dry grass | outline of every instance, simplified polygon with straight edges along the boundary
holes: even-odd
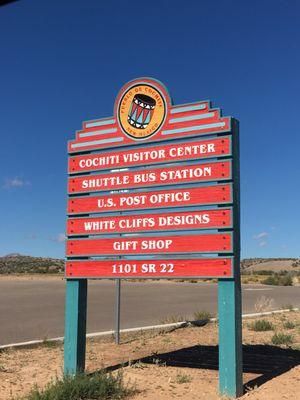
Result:
[[[274,299],[264,296],[262,296],[258,298],[255,304],[255,311],[258,313],[269,311],[274,307]]]

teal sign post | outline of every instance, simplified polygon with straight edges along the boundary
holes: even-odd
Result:
[[[66,300],[64,373],[75,374],[85,370],[87,294],[87,279],[117,279],[136,278],[141,279],[218,278],[219,335],[219,393],[236,398],[243,394],[242,362],[240,255],[239,132],[238,121],[230,117],[222,117],[220,110],[211,108],[210,102],[204,101],[174,106],[164,85],[155,79],[141,78],[127,83],[118,94],[112,117],[84,122],[82,130],[76,132],[76,138],[68,143],[68,211],[66,257]]]
[[[240,267],[240,172],[239,149],[239,128],[237,120],[232,120],[232,126],[233,148],[233,206],[234,254],[234,277],[230,280],[218,279],[218,309],[219,331],[219,390],[221,394],[233,397],[240,397],[243,393],[243,372],[242,349],[242,313],[241,290]]]

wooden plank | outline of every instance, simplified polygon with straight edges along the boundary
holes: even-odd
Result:
[[[143,278],[197,278],[216,278],[220,277],[224,278],[228,278],[232,277],[233,271],[233,259],[228,257],[220,258],[182,259],[144,260],[101,260],[93,261],[89,260],[79,261],[66,261],[66,275],[67,279],[74,278]]]
[[[72,215],[76,214],[114,212],[121,211],[153,209],[175,207],[208,205],[221,204],[228,204],[232,202],[232,188],[230,183],[223,185],[216,185],[196,187],[180,189],[163,190],[159,191],[127,193],[97,196],[73,197],[68,199],[68,214]]]
[[[212,209],[197,211],[177,212],[173,212],[154,214],[140,214],[108,217],[78,218],[72,218],[67,220],[67,236],[80,235],[102,234],[125,233],[163,231],[169,231],[220,228],[228,228],[232,227],[232,210],[227,208]]]
[[[164,186],[178,184],[227,180],[231,178],[231,161],[221,161],[217,162],[189,165],[182,165],[182,166],[147,169],[136,171],[126,171],[114,173],[73,177],[69,178],[68,185],[68,190],[70,194],[81,193],[86,193],[144,187]]]
[[[163,254],[204,253],[211,253],[218,252],[227,253],[232,251],[232,237],[231,233],[225,233],[212,234],[172,236],[145,237],[117,238],[85,239],[71,239],[67,241],[66,254],[68,257],[79,256],[123,255],[150,254]]]
[[[152,146],[145,146],[134,149],[120,151],[119,149],[112,151],[86,155],[75,156],[68,158],[68,170],[69,174],[88,172],[103,170],[145,165],[150,165],[168,162],[173,162],[195,160],[212,157],[225,156],[231,155],[231,136],[224,137],[205,140],[198,140],[190,142],[180,143],[168,145]]]

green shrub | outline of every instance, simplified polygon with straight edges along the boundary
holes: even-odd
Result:
[[[277,276],[270,276],[266,278],[267,279],[262,280],[262,284],[269,285],[279,285],[279,280]]]
[[[262,280],[262,283],[268,285],[275,285],[288,286],[292,286],[293,284],[293,280],[290,274],[281,275],[277,274],[276,275],[268,276],[266,279]]]
[[[0,372],[7,372],[7,370],[4,365],[0,364]]]
[[[259,280],[258,276],[254,275],[250,275],[252,276],[249,276],[248,281],[249,279],[249,284],[251,282],[255,283],[259,282]]]
[[[197,320],[202,320],[206,321],[212,318],[213,317],[211,313],[207,311],[198,311],[194,313],[194,319]]]
[[[275,334],[274,334],[271,340],[274,345],[288,345],[293,343],[294,339],[293,335],[281,333],[277,333]]]
[[[296,324],[291,321],[286,321],[283,325],[285,329],[294,329],[296,326]]]
[[[44,390],[40,390],[37,386],[26,396],[21,399],[25,400],[97,400],[113,400],[122,399],[133,392],[132,390],[124,387],[122,380],[121,375],[115,377],[109,374],[99,373],[92,376],[81,374],[74,377],[66,376],[62,379],[48,384]]]
[[[176,378],[176,381],[178,384],[189,383],[193,380],[192,379],[189,375],[182,374],[178,374]]]
[[[274,328],[273,324],[268,321],[264,319],[259,320],[255,321],[251,324],[250,325],[250,329],[254,331],[267,331],[274,330]]]
[[[260,275],[272,275],[273,273],[273,271],[267,270],[262,270],[258,271],[255,271],[255,274]]]
[[[294,307],[294,305],[290,303],[286,303],[288,304],[283,304],[281,307],[282,310],[286,310],[293,311]]]
[[[47,348],[53,348],[60,347],[62,346],[62,342],[53,340],[48,340],[50,339],[45,338],[42,343],[43,346]]]
[[[279,279],[279,285],[286,286],[291,286],[293,285],[293,281],[291,275],[284,275],[286,276],[281,276]]]

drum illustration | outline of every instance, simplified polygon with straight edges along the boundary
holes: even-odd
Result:
[[[134,127],[140,129],[146,129],[151,120],[156,104],[155,100],[149,96],[141,94],[136,94],[133,99],[131,106],[129,110],[128,118],[128,122]]]

